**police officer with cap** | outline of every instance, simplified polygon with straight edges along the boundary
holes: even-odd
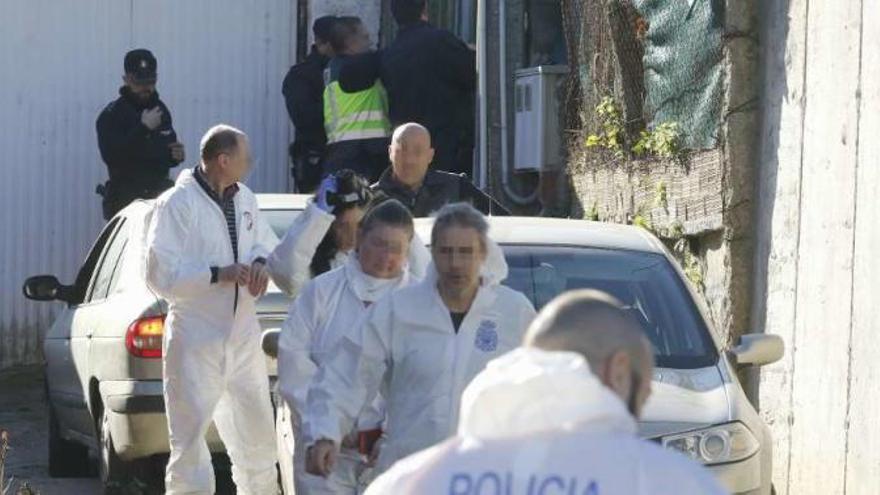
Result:
[[[157,60],[151,52],[145,49],[137,49],[127,52],[124,61],[124,85],[119,89],[120,97],[107,105],[98,117],[96,125],[100,152],[109,172],[109,179],[104,185],[99,185],[97,191],[103,198],[102,206],[105,220],[109,220],[120,210],[136,199],[145,198],[154,198],[174,184],[169,178],[169,170],[185,160],[184,146],[178,142],[169,110],[160,99],[156,90],[157,74]]]

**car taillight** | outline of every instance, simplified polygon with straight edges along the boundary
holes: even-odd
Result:
[[[161,358],[165,316],[143,318],[135,321],[129,327],[126,334],[126,347],[130,354],[136,357],[149,358]]]

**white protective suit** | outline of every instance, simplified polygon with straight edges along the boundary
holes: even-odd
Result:
[[[171,453],[166,478],[167,494],[211,494],[215,491],[214,475],[205,435],[212,419],[231,457],[233,476],[239,493],[260,495],[277,493],[273,422],[265,358],[260,345],[260,331],[254,298],[246,288],[211,282],[210,266],[223,267],[235,263],[226,220],[220,207],[197,182],[191,170],[182,170],[174,187],[157,200],[147,237],[146,279],[150,288],[169,303],[163,342],[164,397],[168,419]],[[267,257],[279,241],[268,224],[261,218],[255,196],[242,184],[235,198],[239,262],[250,265],[257,257]]]
[[[705,469],[683,456],[637,437],[635,421],[619,398],[593,375],[584,358],[580,354],[521,348],[490,363],[485,371],[475,378],[464,394],[458,435],[441,444],[402,460],[368,487],[367,495],[417,494],[470,495],[484,494],[527,495],[549,493],[589,495],[713,495],[726,493]]]
[[[282,331],[279,341],[279,391],[284,401],[277,411],[276,422],[276,443],[283,487],[286,493],[293,493],[294,480],[305,479],[302,462],[304,458],[304,445],[294,440],[299,437],[301,411],[304,406],[308,384],[316,369],[311,362],[299,361],[302,355],[296,354],[296,361],[300,368],[293,367],[291,359],[285,359],[302,351],[303,342],[291,340],[291,331]],[[273,275],[273,279],[280,290],[292,297],[297,296],[312,279],[310,264],[319,245],[331,227],[335,216],[322,210],[314,202],[310,202],[303,213],[296,217],[278,246],[268,258],[268,265]],[[431,255],[420,238],[415,235],[410,246],[407,268],[407,281],[424,278]],[[351,257],[351,252],[338,252],[330,263],[331,271],[344,267]],[[289,404],[295,404],[293,390],[298,390],[302,396],[302,405],[291,410]],[[296,307],[295,302],[284,328],[294,328],[291,318]],[[290,460],[295,453],[298,460],[296,474]],[[331,303],[313,291],[321,305]],[[282,389],[281,375],[286,375],[287,390]],[[365,310],[358,312],[352,311],[345,314],[362,314]],[[321,313],[322,319],[333,312]],[[304,485],[298,492],[306,492]],[[316,311],[317,307],[302,312]],[[316,326],[313,330],[320,333]]]
[[[518,346],[535,313],[531,303],[524,295],[499,284],[507,276],[507,266],[499,248],[492,243],[480,287],[469,312],[456,333],[449,312],[438,292],[436,271],[431,267],[424,281],[396,291],[371,307],[355,338],[343,338],[333,357],[320,369],[309,395],[304,431],[308,445],[319,439],[331,439],[338,444],[349,431],[367,399],[381,389],[386,402],[385,440],[381,448],[375,471],[381,473],[399,459],[443,440],[454,434],[458,421],[459,402],[464,388],[491,360]]]
[[[317,277],[304,288],[291,307],[288,318],[283,325],[279,342],[278,364],[279,390],[286,403],[294,407],[287,415],[295,420],[288,427],[294,432],[279,460],[283,471],[290,471],[291,454],[294,454],[294,477],[297,495],[358,493],[358,475],[364,460],[356,449],[344,448],[331,476],[327,479],[307,474],[304,469],[305,451],[299,430],[298,418],[305,409],[309,387],[318,369],[326,360],[342,337],[352,338],[369,305],[374,303],[394,289],[409,285],[414,278],[407,270],[400,278],[386,280],[373,278],[363,272],[356,256],[351,256],[342,267]],[[356,430],[365,431],[380,428],[384,417],[384,409],[378,399],[360,412]],[[285,488],[290,487],[290,479],[284,479]]]

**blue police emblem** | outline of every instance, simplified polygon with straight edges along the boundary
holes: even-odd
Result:
[[[486,352],[492,352],[498,349],[498,336],[496,323],[490,320],[483,320],[477,330],[475,340],[475,347],[480,350]]]

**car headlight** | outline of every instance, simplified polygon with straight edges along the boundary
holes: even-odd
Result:
[[[706,465],[722,464],[740,461],[748,458],[755,454],[760,448],[759,442],[746,426],[738,422],[733,422],[704,429],[661,437],[661,443],[664,447],[676,450],[693,459]]]

